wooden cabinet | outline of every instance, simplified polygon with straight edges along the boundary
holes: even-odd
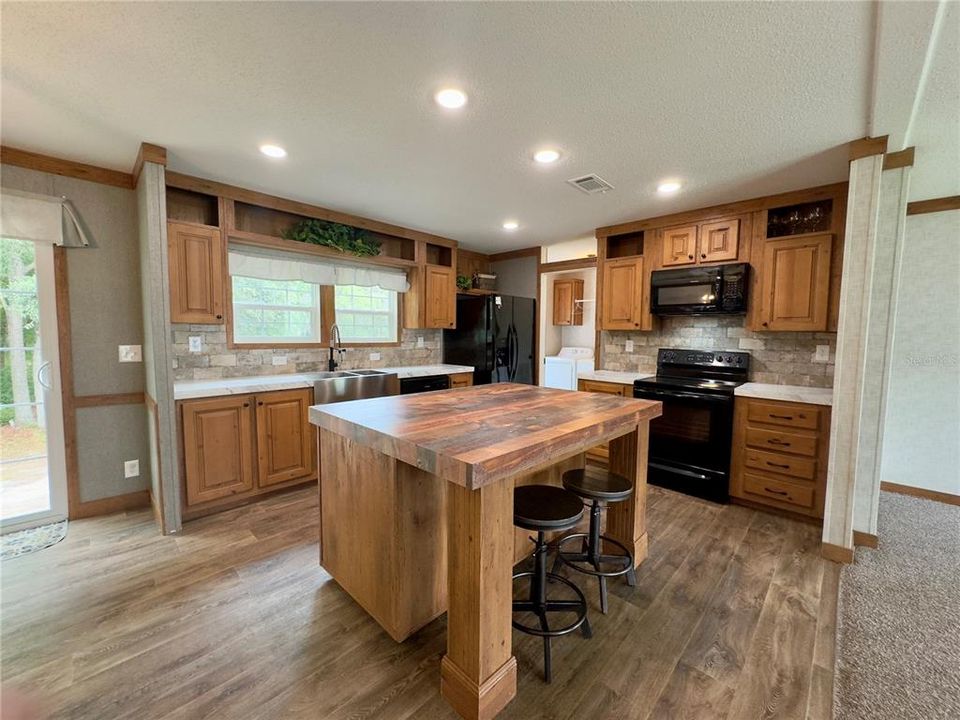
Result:
[[[473,374],[468,372],[463,373],[458,373],[449,375],[450,383],[450,388],[469,387],[473,385]]]
[[[775,331],[827,331],[830,296],[832,234],[817,234],[808,236],[766,240],[763,246],[759,283],[760,289],[759,329]]]
[[[586,392],[596,392],[627,397],[632,397],[632,387],[618,383],[580,379],[578,382],[578,390]],[[586,455],[589,460],[597,464],[606,465],[609,461],[609,449],[608,444],[602,444],[587,451]]]
[[[171,322],[178,323],[223,324],[223,250],[220,230],[216,227],[180,222],[167,222]]]
[[[246,395],[179,401],[181,417],[185,516],[189,519],[280,487],[290,486],[316,478],[317,469],[315,432],[308,419],[308,410],[313,398],[313,389],[306,388]]]
[[[552,324],[556,326],[571,326],[583,324],[583,299],[584,281],[580,279],[556,279],[553,285],[553,314]]]
[[[256,421],[259,475],[257,481],[258,487],[267,487],[313,474],[313,432],[309,423],[308,409],[312,401],[312,390],[290,390],[264,393],[257,396]]]
[[[737,261],[739,256],[740,218],[727,219],[686,226],[667,228],[661,231],[662,267],[672,267],[708,263]]]
[[[254,486],[253,428],[254,424],[253,396],[232,396],[183,402],[183,453],[185,469],[186,505],[194,505],[249,492]]]
[[[736,398],[730,488],[730,496],[749,504],[760,504],[811,517],[822,518],[825,496],[830,424],[830,407],[807,404],[748,398]]]
[[[454,268],[428,265],[425,270],[425,300],[426,318],[425,327],[432,328],[454,328],[456,317],[456,281]]]
[[[643,321],[643,296],[644,278],[642,257],[608,260],[603,263],[601,329],[608,330],[633,330],[640,329]]]
[[[697,225],[686,226],[664,229],[661,233],[662,259],[661,263],[663,267],[671,267],[696,264],[696,258],[698,229]]]

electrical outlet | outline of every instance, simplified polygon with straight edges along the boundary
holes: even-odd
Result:
[[[272,365],[276,366],[285,365],[287,364],[287,356],[280,356],[274,355],[272,358]]]
[[[419,336],[417,337],[416,348],[421,349],[425,347],[425,344],[423,336]]]
[[[381,353],[377,352],[371,352],[369,355],[369,360],[372,361],[379,361],[381,358]]]
[[[124,476],[126,479],[138,477],[140,473],[139,468],[139,459],[132,460],[124,461]]]
[[[188,348],[189,352],[194,353],[198,353],[202,352],[202,336],[188,336]]]
[[[830,349],[829,345],[817,345],[814,357],[814,362],[821,363],[826,363],[829,361]]]
[[[119,362],[142,362],[142,345],[118,345],[119,355]]]
[[[625,352],[630,353],[634,352],[634,342],[631,340],[627,340],[625,343]]]

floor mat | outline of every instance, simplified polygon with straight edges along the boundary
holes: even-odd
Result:
[[[25,530],[10,533],[0,536],[0,544],[2,548],[0,559],[5,560],[13,558],[47,548],[60,542],[66,536],[68,524],[67,519],[59,522],[49,524]]]
[[[841,576],[837,637],[837,660],[834,704],[835,720],[955,720],[960,717],[960,525],[960,507],[913,497],[883,492],[880,501],[878,549],[857,548],[855,563],[844,567]]]

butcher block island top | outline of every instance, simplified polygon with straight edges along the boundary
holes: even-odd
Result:
[[[557,456],[584,451],[659,415],[661,403],[597,393],[575,392],[517,384],[497,384],[410,395],[393,396],[310,408],[311,423],[471,490],[556,460]]]
[[[534,483],[559,484],[563,471],[584,467],[586,449],[608,441],[610,469],[632,480],[635,490],[631,498],[608,508],[606,533],[630,548],[638,565],[646,558],[646,474],[649,421],[661,414],[661,403],[604,394],[560,390],[513,384],[496,384],[311,407],[310,421],[319,428],[321,566],[399,643],[446,611],[447,615],[447,652],[440,664],[440,693],[463,718],[493,718],[516,695],[517,667],[512,651],[512,566],[532,551],[526,532],[513,527],[513,493],[515,486]]]

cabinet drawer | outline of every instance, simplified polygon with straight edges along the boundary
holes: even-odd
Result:
[[[743,480],[743,487],[747,496],[753,495],[802,508],[806,510],[812,510],[814,506],[814,496],[815,490],[813,486],[801,485],[759,474],[745,473]]]
[[[809,459],[747,448],[745,455],[745,463],[747,467],[787,475],[806,480],[815,480],[816,460]]]
[[[818,409],[807,406],[794,406],[750,401],[748,407],[748,421],[806,429],[818,429],[820,413]]]
[[[623,396],[627,395],[627,386],[616,383],[602,381],[584,380],[579,380],[579,391],[603,393]]]
[[[748,426],[746,430],[746,443],[748,447],[758,448],[812,457],[816,456],[817,444],[817,437],[813,435],[803,435],[784,431],[763,429]]]

